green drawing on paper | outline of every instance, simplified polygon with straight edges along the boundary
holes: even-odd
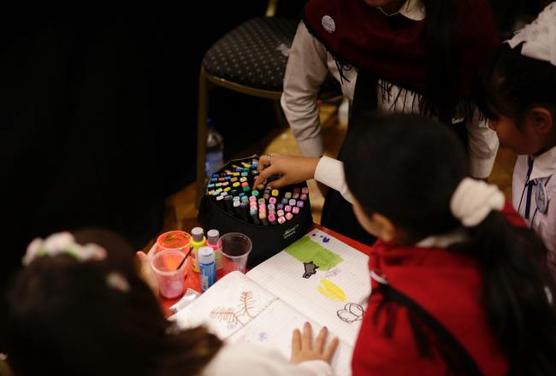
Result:
[[[293,243],[285,249],[286,252],[301,262],[306,263],[312,262],[317,265],[320,271],[328,271],[343,261],[342,257],[325,248],[316,242],[305,236]]]

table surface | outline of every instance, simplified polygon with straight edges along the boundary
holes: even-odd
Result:
[[[331,235],[352,247],[368,255],[370,251],[370,246],[364,244],[340,234],[323,226],[315,223],[311,229],[312,230],[316,228]],[[189,258],[186,265],[185,289],[190,288],[200,292],[200,282],[199,273],[192,271],[192,265]],[[177,302],[181,298],[167,299],[160,297],[161,306],[166,317],[170,316],[173,313],[168,309]]]

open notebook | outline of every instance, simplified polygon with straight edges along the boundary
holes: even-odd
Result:
[[[327,326],[332,335],[340,337],[340,345],[332,363],[337,375],[351,375],[351,357],[370,290],[370,283],[368,275],[368,256],[326,233],[315,229],[282,251],[245,274],[234,272],[226,275],[195,301],[172,317],[182,327],[194,327],[204,323],[221,338],[233,343],[247,342],[274,347],[289,359],[291,348],[291,335],[294,328],[301,328],[305,321],[311,322],[315,334],[323,326]]]

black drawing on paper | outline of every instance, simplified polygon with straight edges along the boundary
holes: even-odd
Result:
[[[254,308],[255,300],[253,299],[253,295],[251,291],[243,291],[240,296],[238,305],[236,308],[230,307],[219,307],[212,310],[210,314],[211,317],[228,324],[228,329],[233,329],[238,325],[245,326],[250,320],[254,318],[252,311]]]
[[[312,261],[308,262],[304,262],[304,269],[305,271],[303,275],[303,278],[307,279],[311,277],[312,275],[316,274],[316,272],[319,267],[318,265],[317,265]]]
[[[362,320],[364,312],[363,308],[360,304],[354,303],[347,303],[343,308],[337,311],[337,315],[339,319],[347,323],[353,323]]]

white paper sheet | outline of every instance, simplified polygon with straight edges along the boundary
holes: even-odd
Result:
[[[294,249],[281,252],[250,271],[247,276],[279,298],[285,301],[295,309],[321,325],[325,325],[347,343],[353,345],[357,337],[364,309],[370,293],[370,280],[368,276],[368,256],[323,232],[319,230],[314,230],[305,236],[309,239],[293,243]],[[324,268],[317,268],[315,274],[304,278],[305,270],[304,263],[295,257],[305,250],[298,245],[307,244],[307,240],[316,243],[317,247],[309,244],[315,259],[320,259]]]

